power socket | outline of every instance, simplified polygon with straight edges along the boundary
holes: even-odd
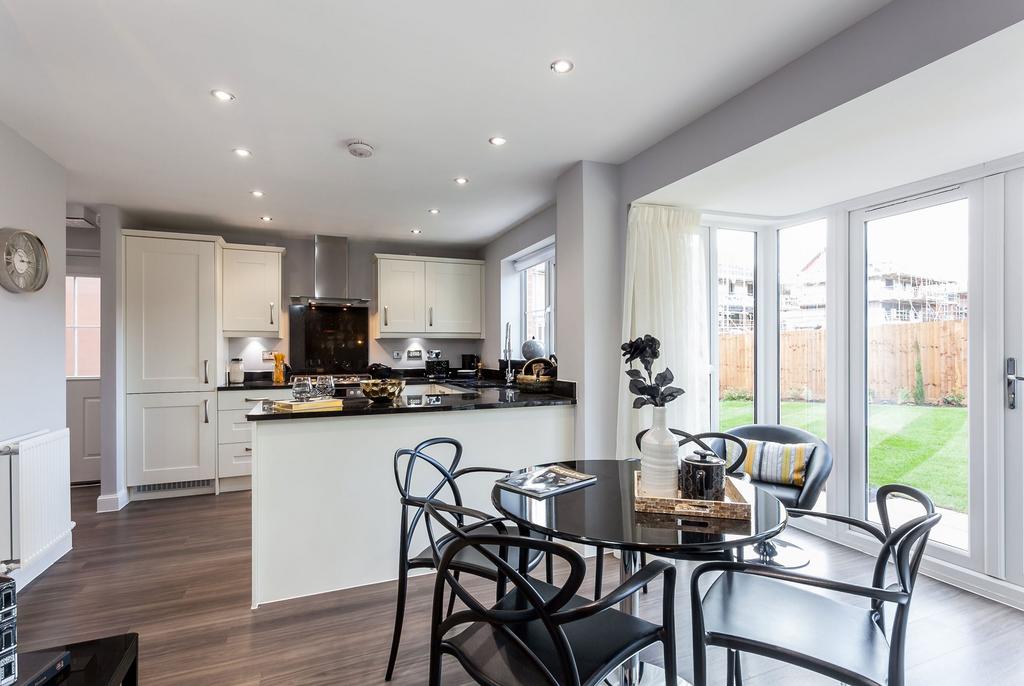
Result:
[[[261,359],[265,362],[274,361],[274,356],[273,358],[274,351],[270,350],[263,350]]]
[[[402,352],[400,351],[392,351],[392,356],[394,360],[401,360],[402,358]]]

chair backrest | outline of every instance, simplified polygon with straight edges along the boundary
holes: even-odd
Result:
[[[764,441],[789,444],[796,443],[810,443],[816,445],[808,463],[803,486],[801,487],[796,507],[804,509],[812,509],[825,486],[832,469],[833,461],[831,450],[827,443],[817,436],[800,428],[783,425],[765,424],[751,424],[728,429],[727,433],[746,440]]]
[[[694,434],[678,429],[669,428],[670,432],[682,438],[679,442],[680,449],[690,443],[694,443],[699,449],[717,454],[724,459],[728,458],[724,448],[725,442],[733,442],[738,446],[740,451],[736,460],[731,464],[727,466],[727,472],[731,474],[741,467],[746,458],[747,452],[747,444],[734,435],[722,432],[705,432]],[[640,449],[643,437],[650,429],[645,429],[636,434],[635,441],[638,449]]]
[[[920,564],[930,530],[937,524],[941,517],[935,510],[932,500],[923,492],[913,487],[897,484],[881,486],[876,493],[876,503],[884,534],[886,538],[878,554],[873,575],[873,585],[879,588],[885,587],[889,561],[894,562],[897,582],[903,592],[912,593]],[[894,527],[889,509],[889,502],[892,497],[914,500],[922,507],[922,515],[912,519],[899,526]]]
[[[438,437],[421,442],[413,448],[398,449],[394,456],[394,467],[396,483],[399,491],[402,508],[401,526],[402,530],[402,555],[407,555],[414,535],[423,516],[423,503],[444,494],[454,504],[461,507],[463,500],[454,476],[462,457],[463,449],[461,443],[452,438]],[[423,465],[419,472],[437,476],[437,482],[421,491],[414,492],[414,476],[417,472],[417,465]],[[446,452],[449,448],[451,452],[450,458],[436,457],[438,453]]]
[[[435,557],[438,561],[431,623],[432,641],[438,640],[456,626],[469,623],[484,622],[503,632],[513,642],[517,643],[538,672],[553,686],[579,685],[580,679],[571,646],[559,623],[557,614],[577,593],[585,577],[586,565],[581,555],[567,546],[548,540],[521,535],[508,535],[501,519],[479,512],[432,500],[424,504],[427,520],[427,529]],[[496,567],[498,587],[502,589],[507,579],[516,589],[519,602],[516,606],[485,607],[462,582],[460,575],[474,575],[473,570],[462,567],[452,570],[453,563],[464,548],[472,548]],[[569,565],[569,574],[555,594],[546,601],[534,586],[526,571],[531,550],[560,558]],[[513,631],[514,627],[538,620],[548,633],[557,656],[561,674],[553,674],[537,654],[518,638]],[[442,619],[445,586],[449,587],[467,608]],[[518,549],[518,567],[509,563],[509,549]],[[448,532],[439,538],[432,527],[437,522]],[[473,531],[480,526],[494,527],[499,533]],[[466,524],[466,518],[477,519],[474,524]]]

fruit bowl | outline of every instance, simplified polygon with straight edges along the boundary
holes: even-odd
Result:
[[[381,380],[376,379],[372,380],[364,380],[359,383],[364,396],[375,403],[384,404],[393,402],[402,392],[405,387],[405,381],[400,379],[385,379]]]

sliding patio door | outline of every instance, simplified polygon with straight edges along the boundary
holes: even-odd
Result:
[[[986,475],[992,471],[986,460],[1001,460],[1001,450],[987,452],[985,447],[1003,439],[995,423],[985,421],[995,408],[991,408],[992,375],[986,376],[987,357],[1002,344],[992,332],[1001,321],[1003,310],[992,307],[1002,293],[1001,270],[987,269],[993,243],[986,231],[1001,241],[1001,227],[986,229],[983,181],[975,181],[855,211],[850,216],[850,459],[848,479],[852,515],[879,521],[873,497],[879,486],[890,483],[910,484],[930,495],[944,516],[931,537],[930,555],[964,567],[984,572],[986,544]],[[897,524],[916,516],[919,511],[909,502],[896,504]]]

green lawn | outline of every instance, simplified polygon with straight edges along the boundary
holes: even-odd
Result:
[[[966,513],[968,484],[968,442],[967,409],[955,407],[872,404],[869,408],[869,479],[873,486],[897,482],[917,487],[929,494],[938,506]],[[781,406],[782,423],[803,428],[819,436],[825,436],[825,406],[821,403],[785,402]],[[724,429],[752,422],[753,404],[747,401],[722,401],[720,405],[720,427]]]

